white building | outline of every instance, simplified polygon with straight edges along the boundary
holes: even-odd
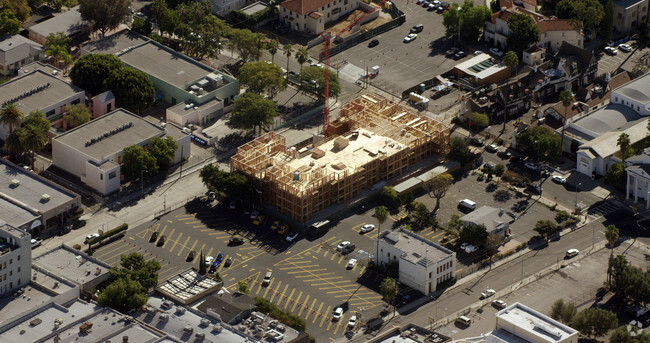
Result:
[[[31,243],[31,235],[25,231],[6,224],[0,220],[0,295],[11,294],[17,289],[29,283],[31,274],[31,254],[32,250]]]
[[[578,331],[551,318],[520,303],[515,303],[496,313],[496,329],[486,337],[486,341],[521,342],[521,339],[533,343],[578,343]],[[489,336],[493,336],[497,340],[491,340]]]
[[[618,137],[625,132],[628,136],[632,145],[647,137],[647,117],[650,113],[650,74],[647,74],[612,91],[610,98],[610,104],[572,122],[567,126],[566,131],[569,140],[575,139],[580,145],[577,155],[577,171],[592,177],[592,174],[605,175],[612,165],[621,162],[620,157],[615,156],[620,150],[617,144]]]
[[[626,35],[633,33],[641,23],[647,19],[649,0],[613,0],[614,9],[613,18],[615,31],[621,34]]]
[[[340,18],[344,17],[351,12],[359,8],[360,4],[359,0],[285,0],[278,5],[280,20],[293,31],[304,32],[311,35],[316,35],[323,32],[327,23],[335,22]]]
[[[79,178],[81,182],[105,195],[119,190],[121,182],[120,165],[122,163],[123,149],[131,145],[139,145],[146,149],[151,139],[168,135],[174,138],[178,145],[174,158],[174,163],[180,162],[183,157],[188,157],[190,153],[190,136],[179,127],[169,123],[154,124],[134,114],[123,109],[119,109],[66,132],[52,139],[52,148],[53,164]]]
[[[408,286],[425,294],[435,292],[439,283],[455,278],[456,266],[456,254],[452,251],[434,243],[406,229],[400,228],[393,231],[384,231],[377,239],[379,243],[374,245],[377,264],[398,263],[399,269],[399,281]]]
[[[44,59],[44,49],[43,45],[30,40],[20,35],[12,35],[0,40],[0,75],[8,75],[15,72],[21,67],[26,64],[27,64]]]
[[[0,106],[7,102],[11,102],[26,116],[33,111],[40,110],[50,122],[60,119],[65,106],[82,103],[85,98],[85,91],[53,75],[40,70],[35,70],[24,75],[15,78],[10,81],[0,85]],[[4,125],[0,125],[0,139],[6,139],[9,134],[9,128]]]
[[[498,235],[501,240],[504,240],[507,236],[511,234],[511,230],[509,227],[510,223],[514,221],[514,218],[503,209],[496,208],[488,206],[483,206],[460,218],[460,219],[464,225],[472,225],[470,226],[484,225],[490,235],[494,234]]]
[[[635,203],[642,201],[646,209],[650,209],[650,148],[646,148],[641,154],[631,157],[626,160],[627,167],[626,170],[627,174],[626,189],[626,200],[633,198]]]

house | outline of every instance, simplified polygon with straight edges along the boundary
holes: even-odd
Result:
[[[507,21],[513,14],[523,14],[532,18],[537,25],[540,33],[540,40],[536,45],[551,51],[557,51],[561,46],[564,41],[578,47],[583,47],[582,28],[576,28],[570,20],[566,19],[548,18],[532,10],[517,6],[511,7],[504,7],[498,12],[493,14],[490,20],[486,22],[484,30],[484,38],[490,44],[503,49],[507,47],[507,41],[510,31]]]
[[[0,85],[0,105],[8,102],[12,103],[25,115],[37,110],[41,111],[50,122],[55,122],[62,119],[63,114],[63,110],[65,106],[83,103],[85,99],[85,91],[53,75],[40,70],[35,70],[24,75],[19,76],[5,83]],[[4,125],[0,125],[0,139],[6,139],[9,134],[9,128]]]
[[[424,294],[429,294],[436,291],[439,284],[451,279],[455,278],[456,268],[456,253],[418,235],[407,229],[401,228],[393,231],[388,230],[384,231],[376,238],[375,253],[377,263],[381,265],[392,263],[398,264],[400,282]]]
[[[14,73],[22,66],[29,63],[42,60],[44,57],[44,49],[43,45],[30,40],[20,35],[6,35],[0,39],[0,75],[10,75]]]
[[[112,111],[115,107],[115,99],[114,95],[111,90],[105,92],[97,95],[91,98],[91,103],[90,107],[93,113],[93,119],[97,118],[103,115]]]
[[[647,20],[648,12],[649,0],[613,0],[614,10],[613,16],[614,24],[614,31],[622,35],[628,35],[634,33],[641,24]]]
[[[57,136],[52,141],[52,160],[54,165],[79,178],[82,183],[104,195],[112,193],[119,190],[122,179],[120,169],[124,148],[134,144],[146,148],[153,137],[171,136],[179,144],[173,160],[176,164],[189,155],[190,149],[190,137],[179,127],[171,123],[152,123],[124,109],[118,109]]]
[[[69,218],[73,217],[75,213],[81,206],[81,197],[75,193],[12,163],[7,160],[0,158],[0,221],[31,234],[34,238],[45,231],[51,234]]]
[[[488,84],[498,83],[510,76],[511,72],[510,68],[487,54],[480,54],[455,66],[452,71],[455,76],[459,78],[464,78],[469,81],[471,87],[481,87]]]
[[[635,156],[630,157],[625,161],[627,166],[626,169],[627,176],[626,187],[626,201],[633,197],[634,203],[641,201],[645,202],[645,208],[650,210],[650,148],[645,148],[643,152]]]
[[[66,12],[61,13],[51,18],[41,22],[28,28],[29,35],[29,39],[45,46],[48,35],[63,32],[65,36],[72,38],[71,46],[78,44],[85,39],[90,31],[90,25],[88,21],[84,20],[79,10],[80,6],[77,6],[70,9]]]
[[[489,206],[483,206],[460,218],[461,222],[465,225],[472,226],[484,225],[489,235],[497,235],[503,241],[511,234],[511,230],[509,227],[510,223],[514,222],[515,218],[510,214],[506,213],[504,209],[500,209]]]
[[[615,156],[619,151],[617,144],[618,137],[623,133],[628,134],[631,145],[647,138],[647,118],[650,114],[650,74],[646,74],[616,89],[611,92],[609,105],[591,112],[577,120],[571,122],[566,128],[566,133],[568,140],[575,139],[579,145],[576,162],[578,171],[589,176],[595,174],[604,176],[612,165],[621,161],[619,157]]]
[[[352,12],[358,9],[362,3],[358,0],[285,0],[278,5],[279,15],[281,21],[292,31],[303,32],[310,35],[317,35],[325,31],[325,26],[335,22]]]
[[[12,294],[18,289],[30,283],[31,271],[31,255],[32,251],[31,242],[31,235],[25,231],[7,224],[0,219],[0,263],[3,267],[2,272],[4,276],[0,283],[0,296],[8,294]]]
[[[242,320],[250,316],[251,312],[251,309],[256,307],[255,302],[246,294],[221,292],[217,294],[207,297],[196,309],[205,313],[211,312],[211,316],[218,315],[221,320],[231,325],[239,324]]]

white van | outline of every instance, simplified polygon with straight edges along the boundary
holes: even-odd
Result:
[[[460,316],[456,319],[456,323],[460,324],[466,327],[470,326],[471,324],[471,319],[465,316]]]
[[[468,199],[464,199],[460,201],[458,206],[461,208],[472,211],[472,210],[476,209],[476,203]]]

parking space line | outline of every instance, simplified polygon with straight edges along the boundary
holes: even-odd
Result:
[[[292,288],[291,292],[285,303],[284,307],[285,311],[290,301],[292,301],[292,297],[296,289],[297,288]]]
[[[323,324],[325,319],[328,318],[329,318],[329,314],[331,309],[331,306],[328,305],[326,310],[325,311],[322,316],[322,318],[319,324],[319,327],[322,327]]]
[[[329,331],[331,327],[334,322],[331,320],[330,320],[328,324],[326,329],[324,330]]]
[[[180,255],[183,250],[183,249],[189,240],[190,239],[190,235],[189,237],[188,235],[185,241],[181,246],[180,244],[179,252],[178,250],[177,256],[181,256]],[[171,248],[170,252],[174,252],[173,251],[176,245],[175,243],[175,246]],[[179,239],[177,239],[176,242],[177,244],[179,241]]]
[[[289,284],[285,284],[285,286],[282,292],[280,294],[279,292],[279,297],[278,301],[277,306],[280,307],[280,305],[283,299],[285,300],[285,305],[289,300],[285,294],[287,289],[288,289]]]
[[[273,302],[274,299],[276,295],[277,295],[282,283],[281,279],[276,286],[277,286],[276,291],[274,288],[271,298],[268,300],[271,302]]]
[[[162,247],[164,250],[168,244],[172,239],[172,237],[175,231],[175,228],[172,228],[172,229],[169,235],[168,234],[169,239],[166,240]]]
[[[305,322],[307,322],[310,315],[310,314],[314,314],[314,307],[317,301],[317,298],[314,298],[312,302],[311,306],[309,306],[307,310],[308,310],[305,319],[304,317]]]
[[[213,256],[211,255],[214,248],[212,247],[211,246],[206,256]]]
[[[360,227],[366,224],[365,222],[360,224],[359,224],[355,226],[354,226],[350,228],[356,232],[359,232],[360,231]]]
[[[194,248],[198,242],[198,239],[197,239],[189,250],[190,251],[194,250]]]
[[[291,312],[294,312],[295,308],[298,304],[301,297],[303,293],[301,290],[298,296],[294,302],[294,304],[292,308],[291,307]]]
[[[298,315],[300,317],[305,307],[305,305],[308,305],[308,303],[310,296],[308,293],[304,301],[303,302],[299,312]]]
[[[268,293],[271,288],[271,284],[273,283],[274,279],[271,279],[271,280],[267,286],[265,291],[262,297],[265,298],[266,298],[266,297]]]
[[[310,270],[305,270],[295,271],[287,272],[287,274],[291,274],[289,275],[296,274],[307,273],[311,271],[312,272],[324,271],[328,269],[327,268],[323,268],[321,269],[313,269],[309,271]],[[279,270],[283,270],[285,269],[281,269]]]
[[[320,315],[320,312],[324,304],[324,302],[321,302],[320,306],[319,307],[314,316],[312,323],[315,324],[318,317],[318,315]],[[321,315],[323,318],[326,316]]]
[[[334,335],[336,335],[338,331],[341,327],[341,323],[345,322],[344,321],[344,316],[342,316],[337,323],[335,328]]]
[[[101,254],[98,255],[96,252],[94,255],[95,258],[100,258],[104,256],[109,253],[124,247],[128,245],[122,244],[115,244],[118,246],[113,249],[109,250],[105,252],[102,250],[100,250]],[[119,243],[119,241],[115,242],[118,243]],[[111,246],[106,246],[109,247]]]
[[[328,272],[330,273],[313,274],[307,275],[303,275],[295,276],[296,278],[315,277],[317,278],[313,279],[309,279],[301,280],[305,282],[310,282],[314,281],[323,280],[323,276],[331,275],[336,274],[333,272]],[[334,278],[343,278],[339,276]],[[309,272],[311,273],[311,271],[307,271]]]
[[[351,282],[347,280],[335,281],[332,280],[336,279],[342,279],[342,277],[341,276],[337,276],[335,277],[326,279],[320,278],[315,279],[311,280],[302,280],[306,282],[315,281],[321,280],[326,282],[318,283],[313,283],[310,285],[314,286],[327,285],[331,285],[335,287],[340,287],[335,284],[340,283],[347,283]],[[331,274],[335,274],[333,273],[328,273]]]
[[[119,261],[119,257],[120,255],[135,249],[139,247],[135,246],[131,246],[124,250],[119,252],[119,253],[108,256],[109,257],[104,256],[103,259],[105,259],[107,261],[117,257]],[[138,251],[140,250],[139,248]]]
[[[337,263],[340,264],[344,258],[344,256],[341,256]]]

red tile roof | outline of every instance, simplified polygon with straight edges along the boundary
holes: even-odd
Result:
[[[298,14],[305,15],[311,12],[319,9],[334,1],[335,0],[287,0],[280,3],[280,6]]]
[[[570,20],[566,19],[546,19],[538,22],[538,27],[541,34],[548,31],[573,31],[577,30],[577,29]]]
[[[507,22],[508,19],[513,13],[508,10],[501,10],[498,12],[493,14],[491,21],[491,23],[495,24],[497,19],[500,19]]]
[[[323,16],[323,14],[319,12],[313,12],[309,14],[309,18],[310,17],[314,19],[318,19]]]

